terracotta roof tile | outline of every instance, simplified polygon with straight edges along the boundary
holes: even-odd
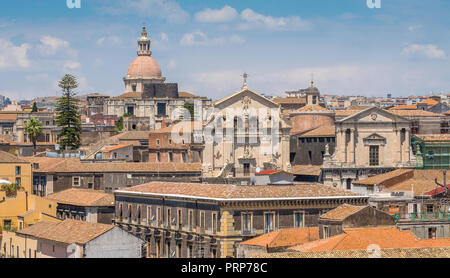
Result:
[[[417,105],[415,104],[413,105],[402,105],[395,107],[390,108],[389,110],[417,110]]]
[[[44,198],[55,201],[58,203],[71,205],[78,206],[87,207],[114,206],[114,195],[105,193],[103,191],[83,189],[69,189],[57,193],[51,194]]]
[[[304,104],[306,103],[306,99],[303,97],[300,98],[296,97],[288,97],[280,98],[282,97],[277,97],[272,100],[272,101],[279,104]]]
[[[110,152],[114,150],[116,150],[127,147],[132,146],[130,145],[123,144],[121,145],[111,146],[101,150],[103,152]]]
[[[302,228],[282,229],[269,233],[262,235],[246,241],[239,243],[245,245],[249,245],[267,247],[271,248],[280,247],[287,247],[305,243],[319,239],[319,234],[318,227],[313,227],[309,228]]]
[[[320,216],[320,219],[337,220],[341,221],[367,207],[368,206],[355,206],[347,204],[344,204]]]
[[[440,246],[450,247],[450,241],[441,241],[437,242],[423,241],[419,240],[411,231],[401,231],[394,227],[388,227],[386,228],[370,228],[348,229],[344,229],[344,233],[339,235],[313,242],[307,243],[290,248],[292,250],[306,252],[331,251],[338,250],[366,250],[371,245],[376,245],[382,249],[405,248],[418,248]]]
[[[312,252],[288,252],[266,253],[260,253],[251,255],[254,258],[373,258],[374,256],[373,250],[340,250],[336,251]],[[380,258],[450,258],[450,247],[429,247],[425,248],[405,248],[385,249],[381,249],[379,255]]]
[[[173,195],[199,198],[222,199],[261,199],[284,198],[303,198],[326,197],[332,198],[337,196],[356,197],[361,197],[360,195],[320,184],[298,184],[286,186],[242,186],[227,184],[212,184],[190,183],[154,182],[140,185],[120,190],[120,192],[149,193],[160,195]]]
[[[422,110],[390,110],[390,112],[399,116],[406,117],[441,117],[444,115]]]
[[[308,131],[307,131],[299,136],[301,138],[321,137],[335,137],[336,135],[335,130],[335,126],[330,126],[326,125],[328,126],[320,126]]]
[[[0,163],[28,163],[28,162],[10,153],[2,151],[0,151]]]
[[[331,110],[326,108],[319,105],[313,105],[309,104],[296,110],[296,112],[334,112]]]
[[[170,173],[181,172],[201,172],[201,163],[155,163],[133,162],[107,162],[109,163],[101,162],[82,162],[77,158],[68,158],[61,161],[56,161],[52,165],[48,165],[48,167],[44,168],[39,167],[35,172],[70,173],[81,173],[104,172],[124,172],[129,173],[152,172],[166,172]]]
[[[321,165],[296,165],[292,166],[292,173],[296,175],[315,176],[319,176],[321,172]]]
[[[50,240],[67,244],[71,244],[75,243],[80,244],[84,244],[92,240],[110,230],[114,228],[114,225],[101,224],[69,219],[67,219],[59,223],[40,222],[19,231],[16,233],[28,235],[39,238]]]
[[[422,196],[426,193],[438,188],[434,181],[437,178],[441,183],[443,180],[443,175],[442,170],[420,170],[403,169],[390,172],[354,182],[354,184],[367,185],[378,185],[384,187],[383,191],[388,192],[405,191],[409,191],[413,190],[415,196]],[[447,171],[447,175],[449,175],[450,171]]]

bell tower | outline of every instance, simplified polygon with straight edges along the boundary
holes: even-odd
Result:
[[[141,33],[141,37],[138,40],[138,50],[137,52],[138,56],[151,56],[151,49],[150,51],[151,40],[148,38],[146,28],[144,25]]]

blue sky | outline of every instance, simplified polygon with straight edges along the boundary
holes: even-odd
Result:
[[[450,93],[450,0],[381,0],[381,9],[368,9],[365,0],[231,0],[227,1],[201,0],[81,0],[81,9],[68,9],[65,0],[17,0],[2,2],[0,12],[0,93],[16,99],[58,95],[57,81],[67,72],[78,76],[80,83],[79,94],[95,92],[117,96],[124,91],[123,80],[129,64],[136,55],[136,41],[143,23],[149,26],[153,56],[159,63],[168,82],[177,82],[180,89],[216,99],[223,97],[239,89],[242,83],[241,74],[245,71],[250,75],[248,82],[250,88],[259,93],[281,95],[287,91],[307,87],[312,74],[320,92],[348,95],[382,96],[389,92],[396,96],[423,95],[433,92]]]

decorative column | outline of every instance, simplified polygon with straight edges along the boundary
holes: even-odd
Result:
[[[351,128],[350,131],[350,149],[351,159],[351,163],[355,164],[356,162],[355,150],[356,146],[355,141],[355,128]]]

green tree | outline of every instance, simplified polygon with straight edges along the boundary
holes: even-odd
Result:
[[[42,128],[43,128],[41,123],[38,119],[34,118],[31,118],[26,122],[25,127],[25,135],[26,133],[30,140],[33,144],[33,151],[35,155],[36,153],[36,144],[37,140],[42,133]]]
[[[38,103],[34,102],[32,108],[32,113],[37,112],[38,112],[38,109],[37,104]]]
[[[122,131],[123,129],[123,117],[121,117],[123,116],[119,117],[116,123],[116,130],[118,131]]]
[[[79,99],[74,98],[75,94],[73,90],[78,87],[78,83],[74,75],[66,74],[61,80],[58,85],[62,90],[62,97],[57,99],[56,116],[56,125],[61,128],[61,132],[58,134],[57,139],[62,150],[66,150],[68,148],[75,150],[79,148],[81,144],[81,134],[82,130],[81,125],[81,118],[78,111],[79,107],[78,105]]]
[[[194,118],[194,105],[193,103],[185,102],[184,107],[186,109],[189,111],[191,118],[192,121]]]

